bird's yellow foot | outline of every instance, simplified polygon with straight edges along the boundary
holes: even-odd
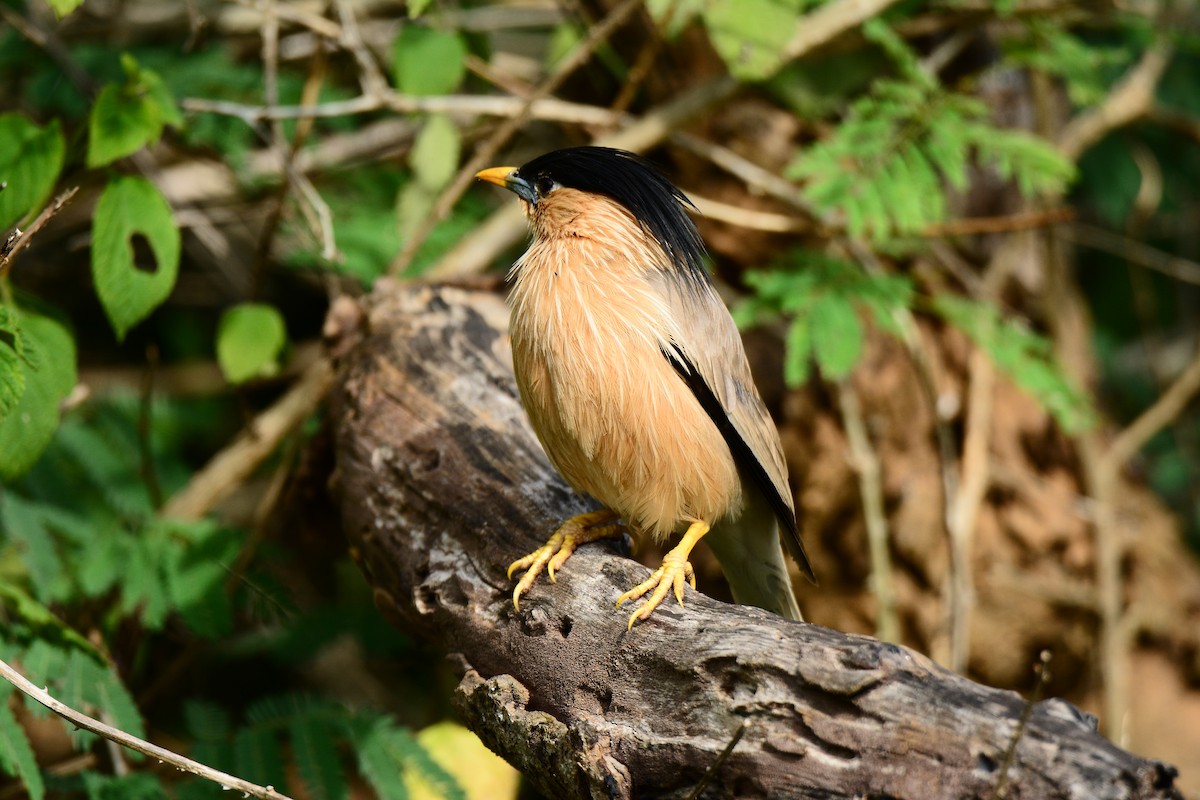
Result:
[[[551,582],[556,582],[555,574],[579,545],[605,538],[619,537],[625,530],[615,512],[604,509],[574,516],[561,524],[545,545],[512,563],[508,568],[507,575],[510,580],[518,570],[527,570],[513,590],[513,604],[519,611],[519,599],[533,584],[544,568]]]
[[[616,603],[618,607],[628,600],[640,597],[652,591],[651,595],[641,607],[631,615],[628,625],[630,631],[637,620],[648,618],[661,603],[671,589],[682,608],[683,602],[685,581],[690,582],[692,589],[696,588],[694,571],[688,558],[695,545],[709,530],[709,525],[702,521],[696,521],[691,524],[678,545],[668,552],[664,558],[661,566],[653,573],[649,579],[626,592],[619,597]]]

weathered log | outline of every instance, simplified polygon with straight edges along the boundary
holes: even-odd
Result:
[[[556,476],[531,432],[516,394],[505,331],[508,312],[495,294],[451,288],[381,286],[358,310],[344,303],[334,308],[329,328],[340,373],[333,403],[338,459],[338,486],[345,530],[382,610],[393,624],[454,655],[464,674],[455,699],[466,724],[552,798],[686,797],[707,778],[701,797],[840,798],[1178,798],[1172,767],[1124,752],[1095,732],[1095,721],[1060,700],[1029,704],[1018,695],[974,683],[905,648],[720,602],[689,590],[685,609],[666,603],[647,621],[626,631],[627,612],[612,607],[617,596],[649,572],[605,543],[584,546],[551,583],[540,579],[515,611],[504,566],[540,544],[558,521],[588,507]],[[724,761],[718,757],[740,730],[743,735]]]

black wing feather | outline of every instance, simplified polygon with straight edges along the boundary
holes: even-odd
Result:
[[[700,373],[677,345],[671,344],[660,350],[691,390],[728,445],[737,465],[754,483],[767,499],[777,518],[789,535],[785,538],[789,545],[789,550],[804,574],[813,584],[817,583],[814,571],[802,544],[794,511],[781,494],[761,463],[728,416],[725,409],[719,399]]]

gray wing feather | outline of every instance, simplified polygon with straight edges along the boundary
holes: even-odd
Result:
[[[663,343],[663,353],[692,391],[723,435],[739,467],[756,485],[772,508],[786,534],[784,538],[792,555],[807,577],[815,583],[815,576],[801,542],[782,447],[777,430],[754,384],[740,335],[728,311],[710,283],[683,279],[664,271],[653,278],[656,290],[668,306],[672,330],[670,341]]]

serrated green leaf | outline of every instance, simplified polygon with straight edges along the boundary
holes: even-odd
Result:
[[[129,155],[158,140],[165,125],[182,127],[183,119],[169,91],[156,74],[139,66],[132,56],[126,53],[122,55],[122,65],[127,77],[123,84],[108,84],[100,92],[89,116],[89,135],[87,166],[97,168]]]
[[[60,19],[68,15],[82,4],[84,0],[47,0],[50,6]]]
[[[23,335],[39,353],[37,368],[25,367],[26,387],[16,405],[8,415],[0,419],[0,479],[12,480],[29,471],[53,437],[59,421],[59,404],[76,384],[76,356],[74,340],[69,332],[55,320],[29,312],[20,312],[19,322]]]
[[[142,320],[167,298],[175,284],[180,258],[180,234],[166,200],[152,184],[142,178],[129,176],[116,178],[108,183],[98,202],[95,213],[92,252],[92,271],[97,293],[118,338],[122,340],[129,329]],[[154,271],[142,270],[136,263],[133,242],[139,236],[147,240],[155,260]]]
[[[218,362],[225,377],[231,384],[240,384],[256,378],[268,377],[278,373],[279,367],[278,359],[287,341],[286,328],[282,315],[274,306],[255,303],[245,303],[229,309],[219,321],[216,346]]]
[[[809,323],[812,329],[812,347],[819,367],[824,377],[829,380],[836,380],[846,377],[852,370],[861,355],[864,344],[864,332],[856,311],[849,299],[838,293],[831,292],[822,295],[809,312]]]
[[[452,93],[458,87],[465,75],[467,50],[464,40],[456,33],[436,30],[409,23],[402,28],[393,45],[393,71],[397,87],[401,92],[411,95],[435,95]]]
[[[42,206],[52,192],[63,165],[65,150],[65,144],[58,121],[54,120],[44,127],[38,127],[19,113],[0,114],[0,183],[7,183],[0,193],[0,231],[5,230]]]
[[[417,180],[428,190],[437,191],[448,185],[457,172],[461,153],[461,138],[457,127],[447,115],[436,114],[430,116],[417,136],[409,155],[409,161]]]
[[[710,0],[703,13],[703,19],[713,45],[733,75],[741,80],[750,81],[762,80],[772,75],[782,63],[782,52],[794,33],[797,25],[797,17],[793,5],[779,0]]]
[[[7,701],[7,692],[0,700],[0,772],[18,779],[31,800],[42,800],[45,796],[45,786],[32,748],[23,728],[16,719]]]

